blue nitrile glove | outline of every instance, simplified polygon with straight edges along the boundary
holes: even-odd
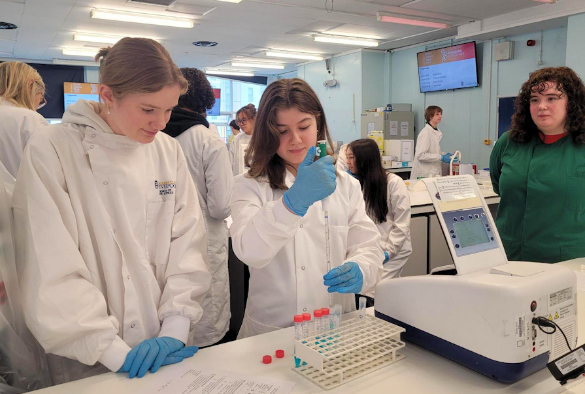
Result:
[[[384,251],[384,254],[385,258],[383,262],[384,263],[386,263],[389,259],[389,255],[387,251]]]
[[[176,352],[167,355],[161,366],[163,366],[178,363],[182,361],[186,358],[192,357],[198,350],[198,346],[187,346]],[[156,372],[155,370],[151,372]]]
[[[328,286],[328,292],[330,293],[334,292],[343,293],[358,293],[361,291],[363,284],[363,275],[357,263],[353,262],[345,262],[342,266],[332,269],[323,277],[324,281],[324,285]]]
[[[445,153],[447,154],[443,154],[441,158],[441,161],[445,163],[450,163],[451,158],[453,154],[451,153]]]
[[[303,161],[298,167],[296,179],[293,185],[283,194],[283,201],[287,208],[299,216],[304,216],[311,205],[317,201],[321,200],[333,193],[336,187],[336,179],[334,162],[333,157],[327,156],[314,162],[316,149],[313,145],[308,151]]]
[[[184,343],[176,339],[168,337],[146,339],[131,350],[128,354],[122,368],[117,372],[129,372],[129,379],[137,376],[140,378],[144,376],[148,370],[152,368],[152,373],[156,372],[163,363],[168,355],[184,348]]]
[[[347,173],[351,176],[357,179],[357,176],[350,171],[351,170],[346,170]]]

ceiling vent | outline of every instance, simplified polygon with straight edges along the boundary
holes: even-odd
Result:
[[[179,0],[126,0],[130,3],[143,4],[153,5],[164,6],[168,7],[177,2]]]

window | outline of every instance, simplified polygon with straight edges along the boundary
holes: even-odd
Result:
[[[221,90],[220,116],[208,116],[208,121],[216,125],[221,138],[227,143],[231,134],[231,129],[228,122],[236,118],[236,112],[245,105],[251,103],[258,107],[260,99],[266,87],[265,85],[244,82],[211,76],[207,76],[212,88],[216,88]]]

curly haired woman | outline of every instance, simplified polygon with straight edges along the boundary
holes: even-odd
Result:
[[[500,137],[493,150],[490,159],[490,170],[494,190],[502,198],[498,208],[496,223],[509,260],[520,260],[553,263],[585,256],[585,244],[582,239],[585,229],[585,86],[574,71],[566,67],[551,67],[534,71],[523,85],[515,102],[516,111],[513,116],[511,130]]]

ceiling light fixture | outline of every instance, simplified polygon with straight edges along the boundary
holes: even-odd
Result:
[[[63,48],[62,51],[63,55],[76,56],[95,57],[99,49],[97,48],[90,49],[86,48]]]
[[[244,67],[257,68],[278,69],[283,69],[286,67],[282,64],[260,63],[255,63],[249,62],[251,63],[243,62],[231,62],[231,66],[236,67]]]
[[[192,28],[196,22],[190,19],[189,19],[160,15],[113,10],[105,10],[93,9],[90,14],[91,18],[137,23],[186,28]]]
[[[542,3],[553,4],[557,2],[557,0],[532,0],[534,1]]]
[[[74,33],[73,37],[74,41],[90,42],[110,44],[114,44],[120,40],[123,36],[111,36],[98,34],[88,33]]]
[[[243,0],[216,0],[219,1],[233,3],[239,3]]]
[[[17,25],[7,22],[0,22],[0,30],[8,30],[17,29]]]
[[[53,64],[56,65],[69,65],[82,66],[99,67],[99,63],[90,61],[73,60],[65,59],[55,59],[57,58],[53,59]]]
[[[437,22],[430,20],[426,18],[419,17],[415,17],[410,15],[406,16],[398,14],[393,14],[385,12],[377,12],[377,20],[383,22],[425,27],[441,29],[449,28],[451,26],[449,24],[442,22]]]
[[[206,74],[215,75],[221,75],[242,76],[251,76],[249,77],[255,76],[253,72],[232,71],[226,70],[206,70],[205,72]]]
[[[362,38],[358,38],[339,36],[317,35],[312,35],[313,41],[319,42],[334,43],[341,44],[362,46],[375,47],[379,45],[378,41],[370,39]]]
[[[310,60],[314,60],[318,61],[323,60],[323,56],[301,53],[284,52],[266,51],[264,56],[271,57],[284,58],[295,59]]]

